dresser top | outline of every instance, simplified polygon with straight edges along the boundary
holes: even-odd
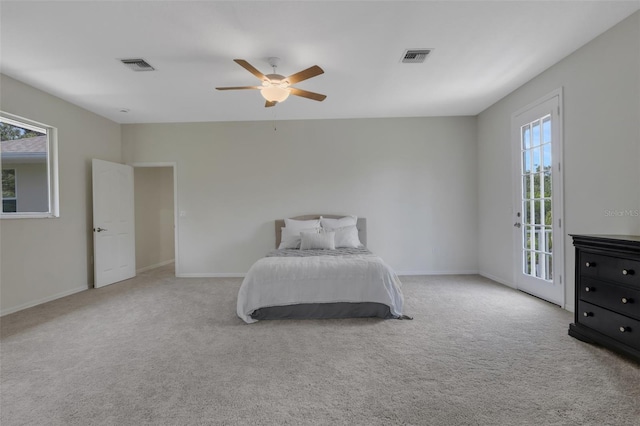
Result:
[[[573,238],[573,246],[586,248],[610,250],[623,251],[630,254],[635,253],[634,257],[640,255],[640,235],[582,235],[570,234]]]
[[[607,240],[631,242],[635,242],[640,243],[640,235],[615,235],[611,234],[609,235],[579,234],[571,234],[571,236],[575,238],[579,238],[599,240]]]

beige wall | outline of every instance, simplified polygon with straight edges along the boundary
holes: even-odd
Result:
[[[275,246],[273,220],[308,213],[353,214],[368,218],[368,246],[401,273],[444,273],[477,271],[476,254],[476,119],[472,117],[431,118],[281,121],[275,131],[273,122],[154,124],[123,125],[123,145],[126,162],[177,162],[179,225],[179,274],[184,276],[244,274],[254,262]]]
[[[638,211],[640,207],[640,12],[631,16],[480,114],[478,118],[478,163],[479,231],[478,260],[481,273],[509,285],[514,284],[514,267],[512,197],[512,171],[510,137],[510,119],[512,113],[556,89],[562,87],[564,96],[564,115],[565,275],[567,308],[572,310],[574,303],[574,252],[571,239],[568,234],[640,234],[640,217],[635,215],[607,216],[606,211]]]
[[[169,263],[174,260],[174,214],[173,167],[134,167],[135,195],[135,227],[136,249],[136,271],[141,271]]]
[[[118,162],[122,161],[120,125],[4,75],[0,75],[0,110],[58,128],[59,179],[60,195],[60,217],[53,219],[0,219],[0,312],[3,314],[49,300],[87,288],[92,279],[91,158],[97,158]]]

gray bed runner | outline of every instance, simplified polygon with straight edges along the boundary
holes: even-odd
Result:
[[[359,248],[340,248],[332,250],[322,249],[309,250],[291,249],[278,249],[268,252],[264,257],[301,257],[324,256],[336,256],[359,255],[372,255],[371,251],[364,247]]]

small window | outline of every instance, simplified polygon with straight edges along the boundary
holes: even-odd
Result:
[[[52,127],[16,116],[0,112],[0,163],[2,171],[2,207],[1,218],[35,218],[58,217],[56,134],[56,129]]]

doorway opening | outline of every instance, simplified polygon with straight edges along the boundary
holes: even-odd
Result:
[[[136,273],[143,272],[162,267],[168,267],[173,264],[174,273],[176,276],[179,270],[177,251],[177,184],[175,163],[134,163],[134,182]]]

